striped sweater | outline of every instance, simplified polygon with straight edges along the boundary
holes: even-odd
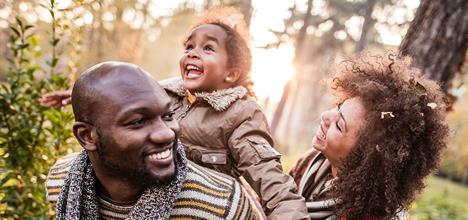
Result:
[[[250,219],[258,219],[259,214],[255,210],[244,193],[239,183],[229,176],[201,167],[189,161],[188,166],[189,170],[186,180],[182,186],[182,189],[176,200],[170,216],[170,219]],[[62,186],[69,170],[77,154],[72,154],[58,160],[54,166],[50,169],[46,182],[47,196],[47,200],[53,203],[57,202],[60,192]],[[110,199],[103,196],[98,195],[97,199],[101,219],[124,219],[131,210],[134,204],[118,204]]]

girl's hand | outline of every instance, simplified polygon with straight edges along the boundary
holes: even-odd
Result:
[[[71,104],[71,90],[63,90],[59,91],[56,91],[43,95],[41,99],[41,103],[45,106],[52,108],[58,108]]]

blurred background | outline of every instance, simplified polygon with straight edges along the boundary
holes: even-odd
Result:
[[[152,73],[158,80],[179,76],[178,60],[183,51],[181,40],[195,21],[211,6],[226,5],[237,7],[243,14],[250,29],[253,58],[253,76],[256,94],[268,117],[278,150],[283,154],[282,162],[286,171],[308,149],[319,122],[320,113],[334,105],[323,82],[334,64],[359,53],[384,54],[390,51],[412,56],[415,65],[423,70],[427,76],[441,83],[451,104],[448,120],[451,127],[450,145],[435,176],[427,179],[427,187],[411,207],[410,219],[468,219],[468,71],[466,54],[468,41],[468,1],[463,0],[206,0],[24,0],[2,0],[0,4],[0,107],[2,111],[0,123],[0,219],[47,219],[52,212],[45,201],[43,185],[49,167],[60,156],[80,149],[71,132],[73,116],[69,107],[59,110],[47,109],[39,104],[39,96],[49,91],[69,88],[80,72],[101,61],[117,60],[135,63]]]

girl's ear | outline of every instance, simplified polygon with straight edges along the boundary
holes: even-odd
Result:
[[[227,83],[234,83],[238,81],[241,76],[241,74],[239,70],[234,68],[235,69],[231,69],[228,73],[224,80]]]
[[[80,144],[85,150],[90,151],[95,151],[96,149],[96,143],[97,139],[96,130],[94,126],[90,124],[89,123],[76,121],[74,124],[73,128],[73,132],[76,138]]]

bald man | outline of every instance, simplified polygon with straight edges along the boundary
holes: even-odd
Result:
[[[170,99],[166,93],[150,75],[135,65],[119,62],[106,62],[94,66],[83,73],[74,86],[72,92],[72,104],[75,117],[74,134],[80,144],[84,148],[82,152],[59,159],[49,172],[46,183],[48,200],[56,204],[57,219],[160,219],[177,218],[200,219],[257,219],[260,215],[254,209],[237,182],[230,177],[198,166],[186,160],[183,150],[177,139],[178,126],[170,109]]]

